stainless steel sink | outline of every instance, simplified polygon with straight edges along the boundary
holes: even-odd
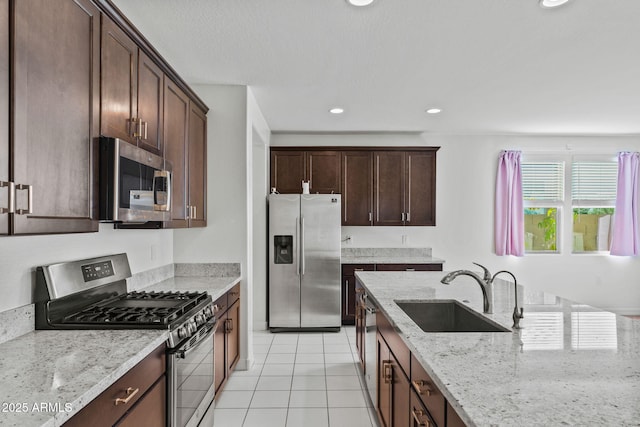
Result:
[[[487,318],[477,313],[458,302],[453,300],[440,300],[438,301],[395,301],[398,306],[425,332],[511,332],[511,330],[506,328]]]

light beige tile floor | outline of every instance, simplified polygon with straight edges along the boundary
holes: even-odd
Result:
[[[216,402],[214,427],[361,427],[378,427],[376,417],[358,371],[355,343],[355,328],[345,327],[336,333],[284,333],[272,334],[267,331],[253,331],[255,363],[251,370],[234,372],[226,383],[224,390]]]

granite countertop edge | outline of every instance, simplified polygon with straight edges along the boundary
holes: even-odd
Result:
[[[418,257],[396,256],[341,256],[341,264],[345,265],[346,264],[444,264],[446,260],[432,257]]]

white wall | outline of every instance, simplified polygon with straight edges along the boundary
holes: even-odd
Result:
[[[0,312],[33,303],[33,287],[35,283],[35,268],[40,265],[100,256],[108,254],[124,252],[128,254],[132,272],[135,273],[173,263],[173,230],[114,230],[112,224],[100,224],[100,232],[92,233],[34,236],[13,236],[0,238]]]
[[[476,261],[487,266],[492,271],[505,268],[511,270],[525,286],[550,292],[570,299],[622,313],[640,313],[640,285],[635,278],[640,277],[640,258],[618,257],[598,255],[532,255],[521,258],[495,256],[493,244],[493,221],[495,176],[499,152],[503,149],[520,149],[526,152],[565,152],[568,143],[574,153],[615,153],[621,150],[640,151],[640,136],[534,136],[502,135],[498,136],[410,135],[377,134],[370,137],[366,135],[312,135],[273,134],[271,140],[271,146],[318,145],[415,145],[442,146],[437,155],[437,198],[436,227],[342,227],[343,240],[347,235],[353,236],[352,246],[374,247],[402,246],[402,235],[407,234],[409,246],[433,247],[433,256],[445,259],[445,270],[473,267],[470,262]]]

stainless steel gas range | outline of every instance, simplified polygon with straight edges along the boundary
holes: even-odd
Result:
[[[131,274],[126,254],[117,254],[102,257],[42,266],[37,268],[36,291],[36,329],[166,329],[170,335],[167,343],[168,425],[172,427],[196,427],[209,406],[213,404],[214,392],[214,348],[213,337],[215,325],[212,298],[205,292],[127,292],[126,280]]]

